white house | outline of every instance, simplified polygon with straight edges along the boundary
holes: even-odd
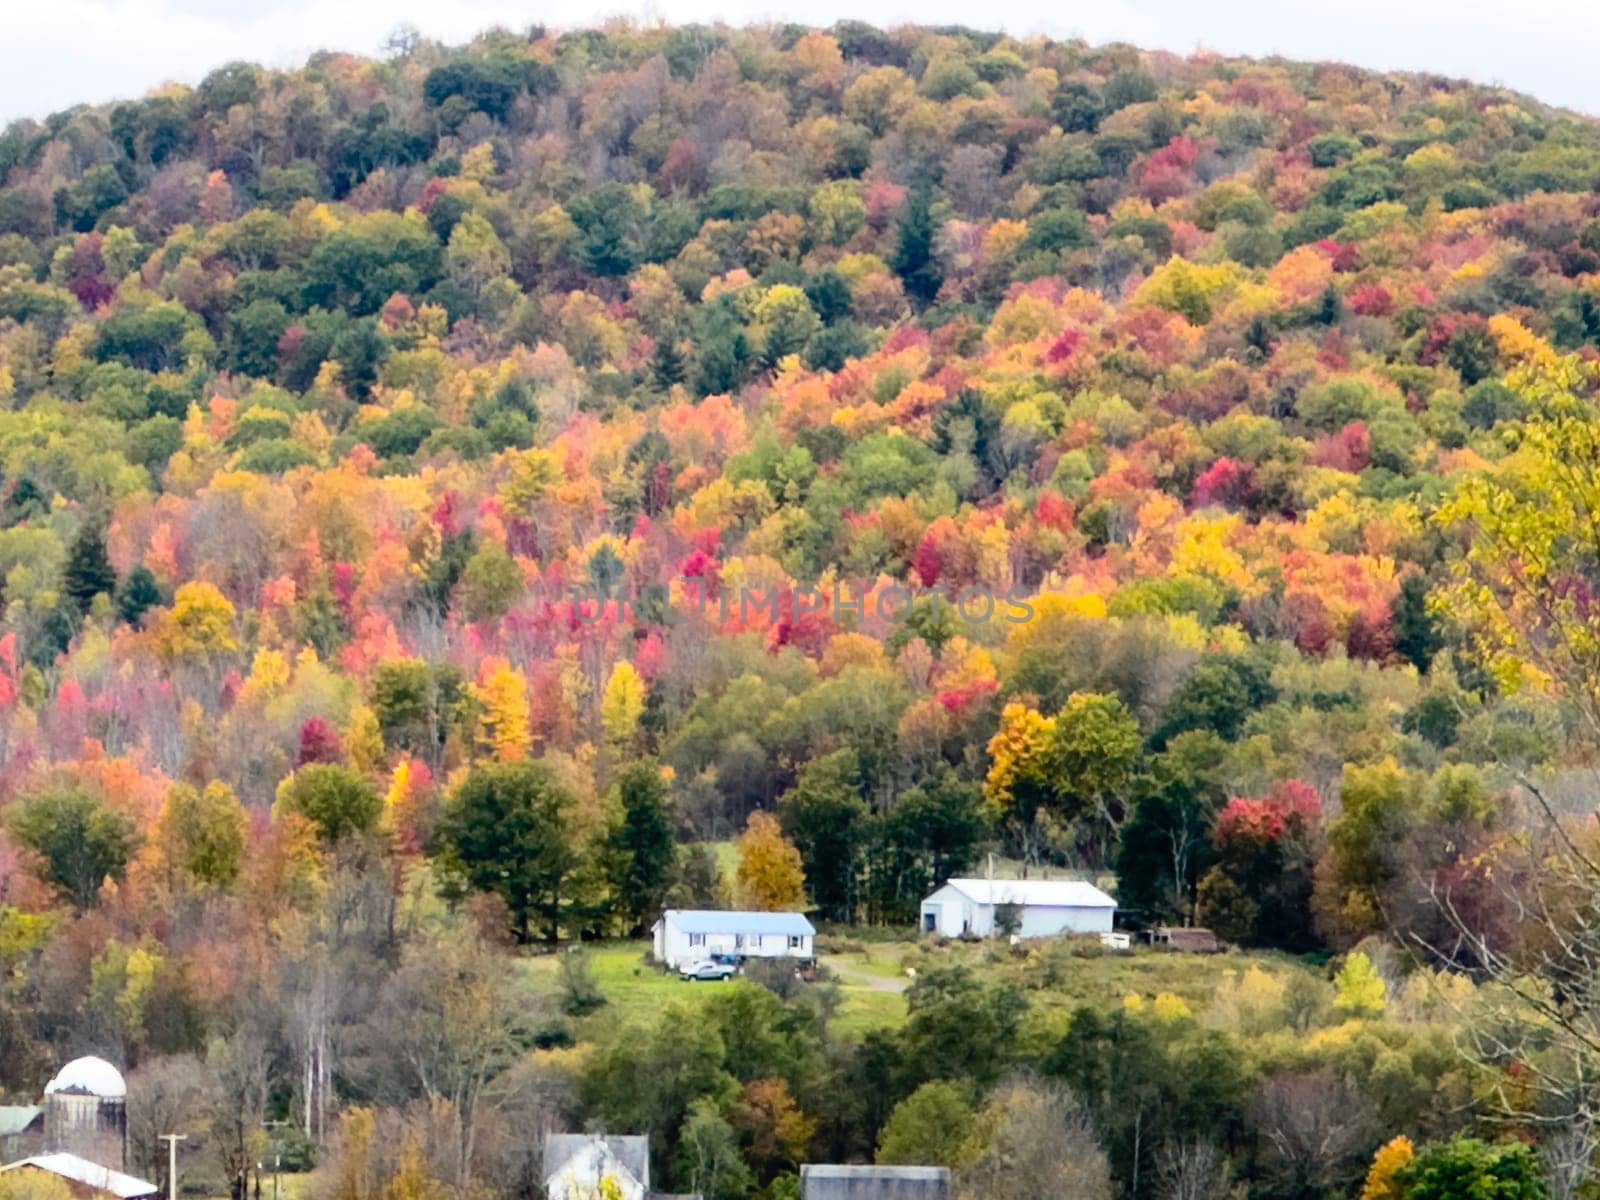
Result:
[[[815,927],[800,913],[693,910],[667,910],[653,927],[654,952],[656,959],[675,968],[686,962],[700,960],[715,953],[749,957],[813,959],[815,951]]]
[[[624,1200],[645,1200],[649,1193],[649,1138],[643,1135],[617,1136],[574,1134],[552,1134],[547,1137],[545,1152],[545,1194],[548,1200],[593,1200],[601,1195],[601,1183],[608,1178],[614,1182]]]
[[[1028,938],[1050,937],[1065,934],[1097,934],[1111,931],[1116,904],[1112,898],[1087,882],[1059,880],[1015,880],[951,879],[922,901],[920,931],[951,937],[969,936],[986,937],[996,932],[996,909],[1003,905],[1015,905],[1020,911],[1019,937]]]

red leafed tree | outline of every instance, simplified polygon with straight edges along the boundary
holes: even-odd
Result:
[[[1380,284],[1369,284],[1353,289],[1348,298],[1348,306],[1353,312],[1363,316],[1388,316],[1394,309],[1394,300],[1388,289]]]
[[[1317,465],[1351,473],[1358,473],[1369,464],[1371,452],[1371,436],[1365,421],[1356,421],[1317,443],[1313,458]]]
[[[1317,790],[1297,779],[1277,784],[1267,796],[1257,799],[1234,797],[1218,815],[1214,833],[1217,861],[1200,884],[1200,917],[1226,939],[1252,945],[1269,945],[1302,952],[1317,945],[1311,913],[1314,868],[1321,842],[1321,802]]]
[[[339,731],[330,722],[319,716],[308,719],[301,727],[299,734],[299,748],[297,756],[297,766],[312,764],[329,764],[341,762],[345,754]]]
[[[1253,468],[1229,458],[1220,458],[1196,480],[1192,496],[1193,507],[1200,508],[1216,504],[1232,508],[1247,508],[1253,503],[1256,493]]]

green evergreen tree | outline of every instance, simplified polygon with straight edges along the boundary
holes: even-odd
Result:
[[[859,765],[855,751],[846,749],[812,761],[801,773],[798,784],[781,799],[780,810],[784,832],[800,852],[812,898],[824,919],[847,922],[855,920],[862,858],[868,838],[870,813],[859,792]]]
[[[665,906],[667,894],[674,881],[676,858],[672,804],[658,767],[652,762],[637,762],[626,769],[617,784],[623,817],[607,838],[608,873],[618,908],[633,936],[641,936]]]
[[[70,548],[62,579],[63,590],[81,612],[87,613],[95,596],[114,593],[117,583],[117,577],[108,555],[102,531],[95,525],[87,524],[81,527]]]
[[[1421,672],[1426,672],[1435,656],[1444,645],[1435,618],[1429,612],[1426,604],[1428,589],[1426,581],[1421,575],[1413,573],[1404,579],[1392,609],[1396,651]]]
[[[128,624],[137,627],[147,611],[163,603],[164,598],[154,574],[145,566],[141,565],[130,572],[117,594],[117,604],[119,617]]]
[[[668,334],[659,339],[651,363],[651,375],[654,386],[663,392],[682,382],[686,379],[686,365],[684,357],[675,337]]]
[[[472,890],[497,893],[506,902],[518,940],[528,942],[538,925],[546,941],[554,945],[572,904],[571,883],[580,862],[569,827],[575,800],[544,764],[521,762],[479,768],[471,772],[452,797],[438,828],[445,872],[453,891]]]
[[[912,193],[899,223],[896,243],[890,265],[900,277],[908,294],[924,306],[933,301],[943,281],[942,273],[935,256],[936,227],[933,219],[931,191],[925,187],[920,187]]]

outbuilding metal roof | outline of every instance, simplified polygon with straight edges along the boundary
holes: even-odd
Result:
[[[951,1190],[951,1173],[947,1168],[922,1166],[886,1166],[806,1164],[801,1167],[802,1200],[948,1200]]]
[[[86,1186],[96,1191],[111,1194],[123,1200],[131,1200],[154,1195],[157,1191],[156,1185],[68,1153],[51,1153],[23,1159],[0,1168],[0,1173],[31,1167]]]
[[[0,1106],[0,1136],[12,1136],[25,1132],[43,1112],[42,1108],[29,1105],[27,1106]]]
[[[761,912],[706,910],[667,910],[662,919],[684,932],[700,934],[716,934],[723,933],[756,935],[765,934],[795,936],[815,935],[815,927],[803,914],[790,912]]]
[[[949,879],[947,885],[955,888],[975,903],[983,905],[1016,904],[1025,907],[1040,907],[1114,909],[1117,903],[1110,896],[1087,882],[1066,880],[1021,880]]]

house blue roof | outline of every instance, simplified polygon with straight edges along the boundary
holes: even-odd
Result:
[[[687,933],[708,934],[766,934],[792,936],[814,935],[816,931],[812,924],[803,914],[788,912],[765,912],[702,910],[667,910],[662,919],[671,925]]]

